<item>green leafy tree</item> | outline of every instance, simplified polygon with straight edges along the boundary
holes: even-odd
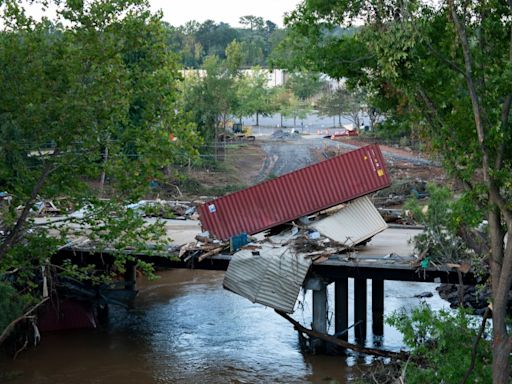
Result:
[[[276,87],[272,89],[272,103],[275,109],[280,115],[280,126],[283,127],[283,118],[288,116],[291,107],[293,95],[292,92],[283,87]]]
[[[180,27],[174,27],[166,23],[163,23],[167,33],[167,44],[171,50],[177,53],[180,57],[185,68],[199,68],[204,55],[204,50],[202,45],[196,38],[196,34],[199,28],[199,23],[191,21]]]
[[[202,47],[206,56],[217,56],[222,59],[226,59],[226,47],[234,40],[238,40],[238,31],[230,26],[229,24],[221,22],[217,23],[211,20],[207,20],[199,25],[197,30],[195,33],[195,39]]]
[[[473,197],[473,203],[482,208],[489,224],[490,250],[488,256],[491,277],[493,316],[493,383],[507,383],[510,379],[509,355],[512,351],[512,338],[507,327],[507,301],[512,282],[512,211],[510,190],[512,185],[512,136],[510,108],[512,102],[510,69],[512,65],[511,47],[512,35],[512,3],[497,1],[468,1],[449,0],[438,3],[418,1],[412,2],[390,1],[305,1],[288,17],[288,26],[297,37],[296,47],[303,50],[305,64],[336,78],[346,76],[354,83],[370,88],[386,108],[382,110],[407,122],[427,140],[432,149],[442,157],[446,170],[464,184]],[[353,35],[337,36],[331,32],[338,26],[349,27],[355,20],[364,20],[364,25]]]
[[[455,263],[467,262],[475,264],[472,268],[474,272],[486,273],[485,255],[477,251],[487,247],[484,232],[475,230],[481,222],[483,216],[481,208],[473,203],[472,199],[466,195],[456,200],[449,189],[445,187],[438,187],[434,185],[427,185],[429,200],[427,206],[421,206],[416,199],[412,199],[407,202],[405,207],[419,224],[424,225],[425,229],[422,233],[414,238],[414,244],[418,254],[427,256],[430,261],[440,264],[448,262]],[[470,237],[474,239],[472,244],[467,243],[464,239]]]
[[[248,16],[241,16],[239,20],[240,24],[248,26],[250,31],[258,30],[262,30],[263,29],[265,24],[263,18],[261,17],[250,15],[246,15]]]
[[[238,81],[237,95],[239,102],[239,107],[236,114],[241,117],[256,115],[256,125],[259,126],[259,116],[261,115],[266,116],[272,114],[274,106],[273,107],[271,100],[271,92],[267,85],[267,76],[265,72],[258,68],[253,68],[251,74],[247,73]]]
[[[202,67],[204,76],[199,72],[187,78],[184,85],[184,109],[192,115],[202,136],[208,144],[212,145],[217,151],[217,140],[220,133],[226,128],[229,118],[238,108],[237,88],[236,84],[240,75],[239,68],[243,55],[239,42],[233,41],[227,48],[227,59],[223,60],[216,56],[210,56],[206,58]]]
[[[356,90],[347,90],[345,87],[341,86],[334,90],[326,92],[323,95],[316,104],[319,114],[325,116],[338,116],[338,125],[342,126],[342,116],[351,121],[356,129],[359,129],[361,121],[362,103],[363,98],[361,93]]]
[[[342,120],[344,104],[344,99],[341,93],[341,88],[338,88],[332,91],[324,92],[322,96],[318,100],[316,103],[316,108],[320,116],[333,117],[333,125],[337,125],[334,122],[334,117],[338,117],[338,126],[342,126]]]
[[[225,23],[216,23],[211,20],[200,23],[196,21],[189,21],[185,25],[177,27],[164,23],[167,33],[167,43],[171,50],[179,55],[182,63],[187,68],[199,69],[207,56],[215,55],[222,59],[226,59],[226,49],[233,40],[241,44],[244,53],[242,65],[246,68],[258,65],[264,66],[268,65],[271,52],[282,38],[284,30],[279,28],[272,21],[249,15],[242,17],[240,22],[244,28],[234,28]]]
[[[240,71],[241,65],[244,59],[244,54],[242,45],[235,40],[233,40],[226,48],[226,68],[228,75],[236,79],[240,76]]]
[[[295,95],[291,93],[289,100],[284,104],[284,108],[282,109],[282,113],[284,116],[293,118],[293,126],[296,127],[297,125],[297,118],[302,120],[306,118],[308,114],[312,111],[310,104],[306,101],[302,100]]]
[[[98,239],[98,244],[118,249],[115,263],[117,273],[122,272],[127,262],[134,262],[149,272],[151,267],[122,252],[128,247],[138,249],[149,241],[161,244],[162,229],[161,225],[146,226],[125,205],[148,191],[150,181],[162,180],[164,170],[183,152],[194,153],[199,140],[186,116],[177,109],[179,94],[177,86],[180,79],[176,57],[167,49],[166,34],[158,15],[151,15],[147,1],[127,1],[53,2],[59,19],[52,23],[46,17],[39,21],[28,16],[21,1],[8,0],[3,2],[0,38],[0,184],[0,190],[8,192],[13,200],[0,208],[0,278],[9,275],[15,276],[17,286],[27,286],[25,293],[39,299],[42,293],[37,283],[42,271],[51,267],[51,256],[58,248],[79,235],[68,226],[35,223],[31,215],[38,200],[64,198],[67,205],[76,209],[86,207],[84,217],[66,218],[79,226],[90,225],[89,235]],[[98,200],[102,194],[91,181],[101,179],[110,200]],[[79,278],[101,278],[101,271],[86,270]],[[175,143],[168,140],[171,133],[179,139]],[[63,266],[71,274],[74,268]],[[47,5],[46,1],[36,4]]]
[[[478,320],[467,311],[461,308],[454,314],[445,310],[436,313],[425,303],[409,312],[404,310],[396,312],[385,321],[396,328],[404,335],[404,343],[411,351],[411,358],[404,369],[402,375],[405,382],[415,384],[443,382],[449,384],[456,384],[461,383],[463,378],[475,383],[491,383],[491,344],[489,340],[484,338],[480,343],[478,349],[473,352],[473,344],[475,339],[480,339],[484,333],[488,333],[490,327],[479,328]],[[466,377],[467,368],[471,365],[472,357],[474,361],[474,367]]]
[[[247,67],[259,65],[264,65],[269,53],[269,38],[271,34],[270,30],[273,30],[274,26],[271,24],[266,24],[263,18],[251,15],[243,16],[239,19],[240,24],[248,27],[241,30],[240,39],[246,53],[246,59],[244,63]]]
[[[321,80],[320,75],[316,73],[306,72],[295,72],[297,73],[292,73],[286,83],[286,88],[290,89],[296,97],[303,101],[310,99],[314,96],[318,94],[325,85],[324,81]]]

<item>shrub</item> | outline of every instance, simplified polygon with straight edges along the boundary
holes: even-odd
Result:
[[[434,313],[427,304],[423,304],[409,313],[404,310],[396,312],[387,319],[387,323],[397,328],[403,335],[405,345],[410,348],[412,357],[408,364],[405,374],[406,382],[410,384],[437,383],[460,383],[470,365],[472,347],[480,326],[480,318],[471,315],[468,310],[460,308],[455,312],[442,310]],[[474,369],[466,382],[477,383],[491,383],[491,366],[492,362],[491,343],[487,335],[491,335],[489,325],[478,345]]]

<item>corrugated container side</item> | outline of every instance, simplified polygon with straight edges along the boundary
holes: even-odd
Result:
[[[351,247],[372,237],[388,227],[379,212],[371,201],[368,196],[364,196],[352,201],[338,212],[312,224],[311,227],[316,229],[323,235],[344,245]]]
[[[257,303],[289,313],[292,313],[303,282],[311,264],[311,258],[306,258],[304,254],[296,254],[286,247],[275,248],[266,244],[260,251],[260,255],[254,256],[250,250],[239,251],[232,258],[224,277],[223,286],[227,289]]]
[[[226,239],[243,232],[254,234],[269,228],[356,198],[389,186],[391,182],[386,170],[382,153],[377,145],[370,145],[279,177],[208,202],[199,207],[199,214],[203,228],[219,239]]]

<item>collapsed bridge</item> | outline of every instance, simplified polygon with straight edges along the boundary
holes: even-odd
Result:
[[[459,282],[460,271],[452,267],[422,267],[405,242],[419,231],[389,229],[367,195],[386,187],[391,183],[381,151],[377,145],[370,145],[214,200],[209,201],[197,207],[203,234],[196,220],[165,220],[168,238],[179,239],[161,259],[141,253],[136,257],[169,267],[227,270],[224,283],[226,288],[251,300],[284,312],[292,313],[297,297],[302,288],[313,290],[313,331],[327,333],[327,286],[335,282],[335,332],[343,338],[348,338],[348,278],[354,278],[354,318],[356,339],[366,339],[367,279],[373,280],[371,298],[374,335],[383,335],[384,280],[431,282]],[[61,251],[95,256],[95,250],[85,244],[74,244]],[[133,283],[126,286],[134,287],[135,274],[133,269],[125,277]],[[362,248],[356,246],[376,236],[369,246]],[[168,254],[180,255],[180,260],[169,260]],[[472,276],[469,272],[463,278],[469,281]],[[190,228],[184,232],[185,223],[191,223]],[[109,252],[102,251],[102,259]]]

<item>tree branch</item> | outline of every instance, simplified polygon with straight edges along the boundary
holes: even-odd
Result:
[[[298,322],[285,313],[276,309],[275,312],[293,324],[295,329],[300,332],[308,335],[312,337],[317,338],[341,347],[346,349],[350,349],[358,352],[376,356],[393,358],[403,360],[409,359],[410,355],[404,351],[396,352],[378,349],[366,348],[356,344],[349,343],[343,340],[330,335],[328,335],[314,331],[304,327]]]
[[[510,114],[511,107],[512,101],[512,95],[507,95],[504,100],[502,108],[501,121],[502,130],[507,131],[509,126],[508,122]],[[505,145],[505,140],[502,140],[498,148],[495,165],[496,169],[500,169],[502,167]],[[512,61],[512,31],[511,33],[511,63]]]
[[[47,297],[41,301],[26,312],[21,316],[12,321],[3,331],[0,335],[0,346],[5,341],[15,328],[16,325],[20,322],[24,320],[33,312],[43,304],[51,298]]]
[[[499,296],[494,298],[495,301],[499,300],[503,300],[503,304],[506,308],[507,304],[508,292],[510,292],[512,281],[512,239],[511,222],[507,222],[508,226],[507,240],[507,244],[508,245],[504,246],[503,236],[496,239],[502,243],[500,243],[502,251],[502,265],[497,286],[496,296]]]
[[[508,221],[512,222],[512,212],[508,209],[506,200],[500,194],[499,189],[491,177],[490,170],[489,154],[485,144],[485,140],[484,125],[482,119],[482,108],[473,79],[472,71],[472,64],[473,62],[465,29],[459,18],[454,4],[454,0],[448,0],[449,5],[452,17],[463,51],[467,85],[472,105],[476,130],[480,147],[482,154],[482,168],[484,180],[489,188],[491,203],[497,205]]]
[[[425,41],[429,51],[437,58],[448,65],[450,67],[456,72],[465,76],[464,69],[458,66],[456,62],[448,59],[443,55],[438,52],[426,38]],[[402,11],[407,12],[407,17],[409,20],[413,20],[412,16],[403,2],[402,7]],[[423,33],[420,33],[415,22],[411,22],[411,26],[418,35],[423,35]]]
[[[423,89],[419,88],[418,88],[417,92],[423,102],[427,108],[429,112],[428,114],[428,118],[430,121],[430,123],[433,127],[437,125],[441,128],[444,126],[443,122],[439,116],[439,114],[438,110],[431,99],[428,96]]]
[[[483,316],[482,322],[480,326],[479,331],[476,338],[473,343],[471,355],[471,362],[462,380],[461,379],[461,384],[465,384],[467,380],[472,372],[475,366],[477,350],[478,345],[480,341],[485,330],[486,322],[491,316],[491,311],[489,307],[487,307],[485,312]]]
[[[456,10],[453,0],[448,1],[452,17],[463,52],[465,69],[465,76],[472,106],[478,138],[483,151],[487,153],[483,145],[484,141],[484,132],[483,127],[481,106],[473,79],[473,62],[465,29],[460,20]],[[488,169],[484,169],[484,173],[488,179]]]
[[[8,234],[4,240],[0,245],[0,261],[17,240],[25,224],[33,204],[36,198],[43,186],[46,180],[51,173],[58,167],[51,163],[47,163],[44,168],[42,173],[39,178],[32,190],[29,198],[25,202],[25,204],[21,214],[17,220],[15,225],[13,229],[8,232]],[[53,157],[57,151],[55,150]]]

